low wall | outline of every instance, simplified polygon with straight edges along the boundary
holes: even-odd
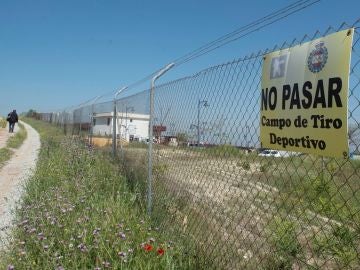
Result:
[[[112,138],[108,137],[93,137],[92,140],[93,145],[97,147],[102,147],[111,146],[112,144]],[[123,145],[127,145],[129,143],[123,140],[122,143]],[[118,143],[119,145],[119,142]]]

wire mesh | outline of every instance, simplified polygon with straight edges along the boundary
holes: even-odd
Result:
[[[356,269],[360,267],[360,162],[359,158],[360,150],[360,38],[356,21],[351,62],[349,92],[348,133],[351,156],[345,159],[327,158],[305,154],[282,157],[258,155],[261,148],[259,139],[260,95],[261,72],[264,54],[306,42],[349,27],[346,23],[335,29],[330,27],[323,33],[317,31],[312,35],[256,53],[244,58],[203,70],[191,76],[157,86],[155,90],[155,107],[153,133],[154,150],[148,154],[149,135],[149,91],[105,103],[89,105],[67,112],[40,115],[43,120],[64,125],[71,124],[73,134],[84,134],[107,140],[105,144],[111,144],[111,135],[115,124],[117,146],[129,183],[136,191],[139,187],[143,200],[138,203],[145,205],[147,189],[147,159],[149,154],[153,161],[153,193],[152,218],[159,227],[187,237],[189,242],[202,256],[203,263],[207,268],[226,269]],[[116,107],[116,118],[113,112],[114,103]]]

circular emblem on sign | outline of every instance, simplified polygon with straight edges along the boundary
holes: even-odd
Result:
[[[328,51],[326,47],[324,46],[324,42],[319,42],[319,43],[315,45],[315,49],[309,54],[307,63],[308,65],[309,70],[314,73],[317,73],[321,71],[325,65],[327,61],[328,57]]]

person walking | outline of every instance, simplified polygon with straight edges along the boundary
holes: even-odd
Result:
[[[15,109],[14,111],[13,109],[13,111],[9,113],[7,117],[7,121],[9,122],[9,133],[13,133],[14,131],[15,123],[19,122],[18,121],[18,116]]]

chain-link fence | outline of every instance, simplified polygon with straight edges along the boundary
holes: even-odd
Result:
[[[149,90],[135,95],[100,104],[89,104],[71,111],[54,114],[41,114],[42,119],[63,125],[65,131],[77,135],[87,138],[88,142],[102,147],[116,144],[116,152],[124,163],[129,185],[142,191],[144,207],[147,200],[151,199],[151,217],[158,226],[185,236],[203,258],[208,268],[227,269],[318,269],[360,269],[360,169],[360,132],[360,52],[358,25],[358,20],[353,26],[343,24],[336,29],[330,27],[323,33],[318,31],[313,35],[262,51],[244,58],[203,70],[191,76],[155,87],[155,114],[150,116]],[[270,150],[260,155],[261,146],[259,141],[261,72],[264,54],[306,42],[350,27],[355,27],[350,70],[348,126],[350,157],[341,159],[302,154],[279,156],[277,151]],[[149,126],[153,132],[153,138],[149,138]],[[153,165],[149,172],[148,163],[150,159]],[[148,152],[151,142],[155,148]],[[150,172],[152,177],[148,183]]]

